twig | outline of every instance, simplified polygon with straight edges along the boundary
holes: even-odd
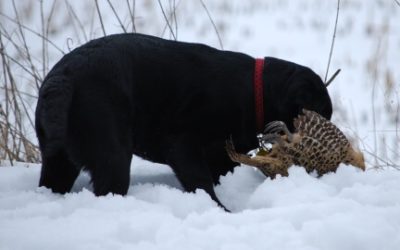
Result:
[[[30,51],[27,44],[25,36],[20,24],[19,14],[15,4],[15,0],[12,0],[12,4],[14,9],[14,14],[15,12],[19,32],[22,39],[23,46],[24,46],[27,58],[27,60],[30,65],[32,72],[37,72],[35,65],[33,63],[30,53]],[[38,90],[39,87],[39,82],[37,78],[35,78],[35,83]]]
[[[106,36],[106,33],[102,18],[102,16],[99,8],[98,1],[99,0],[95,0],[96,9],[98,14],[101,26],[103,33],[104,36]]]
[[[9,55],[4,52],[6,51],[0,51],[0,54],[3,55],[16,64],[22,68],[20,69],[22,69],[30,75],[36,80],[41,81],[41,79],[39,79],[37,74],[35,73],[37,72],[33,72],[27,68],[27,67],[23,65],[15,59]]]
[[[46,58],[45,39],[42,38],[42,78],[44,78],[46,73]],[[41,23],[42,33],[44,36],[45,32],[45,28],[44,13],[43,4],[43,0],[40,0],[40,11]],[[39,89],[39,85],[37,85],[37,89]]]
[[[89,39],[91,39],[95,37],[96,36],[94,30],[95,16],[97,12],[96,8],[91,8],[90,13],[89,34]]]
[[[400,1],[396,0],[394,0],[399,7],[400,7]]]
[[[27,97],[35,99],[39,98],[38,97],[37,95],[32,94],[19,90],[21,94],[26,96]],[[4,86],[0,86],[0,89],[4,90],[5,92],[7,91],[11,91],[13,90]]]
[[[118,15],[117,12],[116,12],[114,7],[110,1],[111,0],[107,0],[108,3],[113,13],[117,19],[124,33],[127,33],[127,30],[125,28]]]
[[[400,101],[399,94],[396,90],[395,94],[396,92],[397,102],[397,110],[396,114],[397,114],[395,118],[396,134],[396,136],[399,140],[400,138],[399,133],[400,117]]]
[[[340,4],[340,0],[337,0],[337,9],[335,22],[333,35],[332,40],[330,51],[329,55],[327,68],[324,81],[325,83],[327,80],[328,74],[331,61],[334,45],[336,34],[338,20],[339,14]]]
[[[33,121],[30,116],[26,106],[17,87],[9,64],[7,61],[3,61],[5,64],[7,71],[8,77],[10,81],[11,87],[11,92],[14,97],[13,96],[15,110],[18,114],[18,118],[20,119],[22,117],[21,112],[19,109],[19,106],[17,102],[17,98],[18,98],[26,115],[31,126],[34,127],[34,125]],[[22,124],[17,124],[21,127],[20,129],[22,132]],[[4,44],[0,45],[3,46],[3,45]],[[21,123],[21,121],[18,122]]]
[[[11,109],[14,117],[14,119],[15,123],[19,131],[21,128],[21,114],[15,95],[15,90],[12,77],[11,71],[9,65],[9,63],[6,58],[4,53],[1,53],[2,60],[3,66],[3,72],[5,77],[8,77],[11,89],[10,93],[11,94],[6,96],[6,101],[8,105],[6,112],[6,118],[5,120],[8,125],[5,128],[7,135],[11,136],[12,147],[11,145],[12,150],[11,151],[16,153],[17,155],[20,151],[20,148],[16,142],[16,138],[14,133],[10,132],[9,128],[11,127],[9,120],[9,114]],[[4,48],[2,37],[0,32],[0,46],[2,52]],[[8,141],[9,140],[5,141],[5,147],[9,147],[8,145]],[[9,158],[13,156],[9,154]]]
[[[44,40],[47,41],[48,39],[50,30],[50,26],[54,12],[56,6],[56,2],[58,1],[54,0],[50,12],[47,18],[46,27],[46,31],[44,35],[43,33]],[[46,68],[46,72],[48,71],[48,67],[49,67],[48,63],[49,61],[49,57],[48,42],[47,42],[45,47],[46,53],[46,59],[47,57],[46,63],[47,61]]]
[[[0,16],[1,16],[14,23],[18,25],[24,29],[39,37],[44,39],[50,44],[57,50],[63,54],[64,56],[65,52],[63,50],[50,40],[43,35],[33,30],[25,25],[21,23],[19,23],[12,18],[0,12]]]
[[[212,18],[210,13],[209,13],[208,9],[203,1],[204,0],[200,0],[200,2],[202,6],[206,12],[209,19],[215,31],[218,38],[219,44],[222,50],[223,50],[223,45],[222,40],[220,36],[219,32],[216,25],[213,20],[213,18]]]
[[[131,20],[132,26],[132,30],[135,34],[136,33],[135,18],[135,14],[136,2],[137,1],[133,0],[132,10],[129,2],[129,0],[126,0],[128,8],[129,13]]]
[[[4,142],[0,142],[0,145],[5,145],[3,146],[7,149],[3,151],[7,154],[10,160],[11,165],[13,164],[12,159],[13,159],[11,153],[8,149],[9,135],[9,131],[7,127],[3,128],[0,127],[2,135],[3,141]],[[2,34],[0,31],[0,47],[2,63],[2,67],[4,78],[4,87],[7,88],[8,82],[6,78],[7,78],[7,74],[5,58],[3,52],[4,49],[2,39]],[[9,118],[9,101],[10,99],[8,91],[5,91],[5,101],[6,109],[4,112],[0,104],[0,115],[5,118],[4,119],[8,124]]]
[[[172,9],[172,10],[169,16],[171,16],[168,18],[172,19],[174,18],[173,13],[177,11],[176,10],[181,1],[180,1],[172,7],[170,5],[170,9]],[[166,23],[163,28],[163,30],[161,34],[161,37],[163,37],[168,27],[168,24]],[[176,22],[175,25],[175,29],[177,33],[178,28],[178,24]]]
[[[372,164],[369,162],[368,162],[370,166],[376,167],[383,166],[378,164],[378,162],[380,162],[384,164],[385,165],[384,166],[393,167],[396,169],[400,170],[400,166],[389,160],[386,160],[381,157],[378,156],[376,152],[376,149],[373,149],[368,145],[364,143],[364,139],[359,137],[359,135],[354,130],[349,127],[347,128],[350,129],[356,138],[362,145],[363,147],[362,152],[368,153],[370,155],[374,157],[372,158],[376,161]],[[373,150],[375,151],[375,153],[371,152]]]
[[[175,31],[176,37],[178,37],[178,24],[177,20],[176,9],[177,5],[176,4],[176,0],[172,0],[173,2],[171,10],[172,8],[172,16],[174,21]]]
[[[396,163],[389,162],[375,154],[365,149],[363,151],[374,157],[376,160],[375,164],[372,166],[377,166],[375,167],[381,166],[385,166],[392,167],[396,169],[400,170],[400,165],[394,164]],[[378,161],[378,160],[382,162],[385,165],[379,165],[377,161]]]
[[[68,1],[65,1],[66,7],[67,5],[68,13],[71,17],[72,16],[73,19],[76,20],[77,24],[78,24],[79,28],[81,31],[86,42],[88,41],[88,38],[85,31],[84,27],[82,23],[78,17],[75,11]],[[76,30],[75,32],[78,34],[78,33]],[[79,35],[76,36],[79,38]],[[75,28],[75,25],[74,26]]]
[[[326,87],[328,87],[332,81],[336,78],[336,76],[340,73],[341,69],[338,69],[331,77],[325,84]]]
[[[167,16],[162,5],[161,1],[159,0],[158,1],[158,3],[160,7],[165,20],[168,27],[172,36],[173,36],[174,40],[178,40],[177,39],[176,35],[175,35],[173,30],[171,26]]]
[[[4,54],[4,56],[6,56],[8,60],[10,60],[16,64],[21,67],[22,71],[23,70],[30,75],[36,80],[38,81],[42,81],[41,80],[37,71],[32,72],[32,69],[30,69],[25,66],[17,60],[15,59],[11,56],[7,54],[5,48],[4,44],[3,43],[3,48],[0,50],[0,54]],[[24,54],[24,50],[18,46],[8,33],[6,31],[2,24],[0,24],[0,31],[1,35],[9,41],[15,48],[19,53]]]
[[[72,45],[73,47],[74,42],[72,38],[70,37],[69,36],[66,40],[67,47],[70,52],[73,48]]]
[[[377,155],[378,145],[378,139],[376,131],[377,131],[376,126],[376,109],[375,105],[376,97],[375,99],[378,77],[378,66],[376,63],[375,66],[372,71],[372,85],[373,83],[371,94],[371,102],[373,130],[374,132],[374,151]],[[375,55],[375,58],[379,58],[382,45],[382,37],[379,37],[377,44]],[[377,158],[375,158],[375,162],[377,165]]]
[[[4,129],[5,128],[11,132],[14,138],[14,140],[18,140],[21,141],[24,146],[25,150],[30,150],[34,151],[30,153],[28,152],[21,152],[14,147],[8,147],[7,144],[1,144],[0,142],[0,148],[3,148],[4,150],[8,155],[11,164],[13,167],[13,160],[22,161],[34,162],[38,162],[39,158],[39,148],[34,143],[29,140],[16,128],[11,124],[8,121],[7,123],[0,121],[0,131],[3,131]],[[24,159],[19,156],[21,154],[25,154],[25,159]],[[0,113],[0,117],[4,115]]]

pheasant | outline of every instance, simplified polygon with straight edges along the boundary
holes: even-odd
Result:
[[[227,152],[232,161],[256,167],[262,171],[267,176],[273,178],[278,174],[284,176],[288,176],[288,168],[293,165],[304,166],[308,173],[316,170],[318,177],[328,172],[335,172],[340,163],[350,164],[365,171],[365,166],[363,154],[353,148],[344,134],[332,123],[314,111],[310,111],[303,109],[303,114],[294,119],[295,134],[290,133],[285,124],[280,121],[275,121],[268,124],[265,128],[264,133],[260,139],[260,143],[262,147],[255,157],[242,154],[236,152],[232,140],[227,142],[226,147]],[[273,144],[269,150],[264,146],[269,143]]]

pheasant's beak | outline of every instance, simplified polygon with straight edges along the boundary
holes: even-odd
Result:
[[[351,156],[350,159],[351,159],[349,163],[354,166],[363,170],[364,172],[366,168],[365,166],[365,162],[363,154],[359,151],[357,151],[351,148],[350,151]]]
[[[366,169],[364,160],[363,160],[359,162],[356,163],[358,164],[355,164],[355,166],[363,170],[364,172],[365,170]]]

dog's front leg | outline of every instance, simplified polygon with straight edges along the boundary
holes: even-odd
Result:
[[[167,162],[174,171],[177,177],[186,191],[193,192],[197,189],[204,189],[220,207],[229,212],[219,200],[215,194],[212,175],[205,162],[202,149],[196,142],[198,141],[190,136],[176,136],[170,140],[170,150],[168,151]]]

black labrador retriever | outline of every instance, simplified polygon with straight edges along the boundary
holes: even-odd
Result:
[[[254,82],[255,59],[245,54],[219,50],[200,44],[177,42],[140,34],[117,34],[93,40],[67,54],[54,66],[45,79],[40,89],[36,113],[36,129],[43,160],[39,185],[50,188],[55,192],[64,193],[70,190],[81,169],[89,170],[95,195],[104,195],[110,192],[123,195],[127,193],[130,179],[130,165],[132,153],[153,162],[169,164],[187,192],[202,188],[221,206],[213,188],[221,176],[232,170],[237,164],[229,159],[225,151],[225,141],[232,136],[237,151],[244,153],[258,146],[256,134],[260,132],[256,125]],[[276,120],[284,121],[293,130],[292,120],[304,108],[315,111],[330,119],[332,112],[331,101],[326,88],[320,78],[311,69],[283,60],[266,56],[261,73],[263,85],[263,118],[265,123]]]

